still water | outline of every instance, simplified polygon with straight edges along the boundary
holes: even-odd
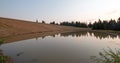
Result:
[[[114,50],[115,49],[120,49],[120,39],[118,35],[108,34],[102,33],[86,32],[72,32],[70,33],[64,33],[58,34],[51,36],[39,37],[31,39],[18,41],[16,42],[4,44],[1,45],[0,48],[4,54],[5,55],[9,56],[13,59],[14,63],[95,63],[89,58],[92,56],[98,56],[99,52],[103,50],[103,49],[107,49],[110,48]]]

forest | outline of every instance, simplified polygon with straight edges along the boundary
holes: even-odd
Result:
[[[77,22],[72,21],[72,22],[65,21],[60,23],[61,24],[55,23],[55,21],[49,23],[52,24],[60,25],[67,26],[79,27],[84,28],[90,28],[94,30],[120,30],[120,17],[116,20],[112,19],[108,20],[104,20],[98,19],[100,20],[96,21],[93,23],[90,22],[89,24],[76,21]]]

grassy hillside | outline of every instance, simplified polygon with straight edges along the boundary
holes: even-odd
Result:
[[[35,33],[50,32],[55,32],[60,31],[58,32],[65,31],[71,31],[80,30],[80,28],[71,27],[63,26],[55,25],[45,24],[33,22],[23,20],[19,20],[15,19],[7,18],[0,17],[0,37],[4,37],[14,35],[26,34]]]

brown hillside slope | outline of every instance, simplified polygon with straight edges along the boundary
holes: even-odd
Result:
[[[71,27],[63,26],[54,25],[46,24],[39,23],[27,21],[14,19],[8,18],[6,18],[0,17],[0,37],[5,37],[15,35],[28,34],[32,33],[36,33],[51,32],[58,32],[69,31],[73,31],[80,30],[80,28]]]

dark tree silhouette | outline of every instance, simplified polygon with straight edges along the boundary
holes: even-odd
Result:
[[[94,22],[93,24],[88,24],[88,27],[92,28],[94,31],[94,29],[97,30],[118,30],[119,32],[120,28],[120,16],[117,21],[116,23],[116,20],[110,19],[112,20],[107,21],[105,20],[101,21],[99,18],[98,22]],[[91,25],[92,25],[92,26],[91,27]]]
[[[90,28],[92,28],[92,26],[93,26],[91,22],[88,24],[89,29]]]
[[[117,29],[115,30],[120,30],[120,16],[117,21]]]
[[[45,24],[45,21],[42,20],[42,23]]]
[[[51,24],[55,24],[55,21],[51,22],[49,23]]]
[[[38,23],[38,20],[36,20],[36,23]]]
[[[74,21],[70,22],[66,21],[59,23],[61,24],[55,23],[55,21],[49,23],[52,24],[61,25],[66,26],[70,26],[77,27],[88,28],[88,27],[93,29],[94,30],[114,30],[119,31],[120,29],[120,16],[117,21],[113,19],[109,20],[110,21],[104,20],[102,21],[100,18],[97,22],[96,20],[94,23],[89,22],[91,23],[88,24],[77,21],[75,23]],[[42,23],[45,23],[43,20]]]
[[[73,22],[63,21],[65,22],[61,22],[60,25],[68,26],[79,27],[87,28],[88,27],[86,23],[76,22],[78,21],[75,22],[71,21]]]

